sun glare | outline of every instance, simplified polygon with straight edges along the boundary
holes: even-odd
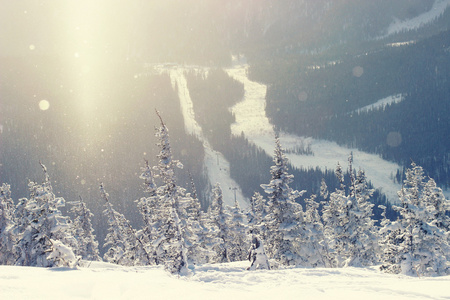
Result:
[[[41,100],[38,105],[39,105],[40,110],[45,111],[49,109],[50,105],[49,101],[45,100]]]

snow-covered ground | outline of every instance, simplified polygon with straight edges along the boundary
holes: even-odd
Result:
[[[414,30],[419,28],[433,21],[444,13],[445,9],[450,5],[450,0],[436,0],[431,9],[428,11],[414,18],[404,21],[396,20],[388,27],[386,35],[378,38],[384,38],[393,34],[398,33],[403,31]]]
[[[230,177],[230,165],[222,153],[214,150],[205,136],[201,127],[196,121],[193,107],[193,103],[188,89],[185,75],[188,70],[193,70],[197,72],[201,72],[207,77],[208,68],[172,66],[162,65],[157,65],[153,68],[159,72],[167,72],[170,76],[173,88],[177,87],[181,110],[184,118],[185,129],[187,133],[196,136],[203,144],[205,153],[204,162],[204,168],[211,185],[212,186],[217,183],[221,185],[224,203],[230,206],[234,206],[235,197],[242,209],[247,208],[250,202],[243,195],[240,186]]]
[[[397,192],[402,187],[398,184],[393,182],[391,176],[395,175],[400,166],[394,163],[384,160],[377,155],[371,154],[355,149],[348,148],[340,146],[333,142],[323,140],[319,140],[282,133],[280,137],[283,147],[287,149],[294,149],[300,145],[310,145],[312,151],[315,155],[300,155],[292,153],[286,154],[292,165],[298,168],[314,168],[318,167],[323,170],[334,170],[338,162],[345,168],[346,167],[349,154],[353,151],[354,161],[354,166],[365,170],[367,177],[371,181],[375,188],[379,189],[387,196],[390,201],[397,202]],[[236,118],[236,123],[232,124],[232,133],[239,136],[242,131],[249,141],[263,149],[268,155],[272,156],[274,148],[274,130],[265,113],[266,100],[265,99],[267,88],[264,84],[250,81],[247,76],[248,65],[236,65],[226,70],[229,75],[236,80],[244,84],[245,91],[244,100],[231,108]],[[384,99],[380,103],[372,104],[376,107],[383,105],[388,100]],[[396,96],[389,100],[395,101]]]
[[[192,269],[191,276],[177,278],[164,271],[162,267],[122,267],[106,263],[94,262],[74,270],[63,268],[46,268],[7,266],[0,266],[0,299],[47,299],[69,300],[94,299],[223,299],[328,299],[386,299],[400,300],[405,299],[450,299],[450,276],[431,278],[419,278],[381,273],[374,268],[311,269],[299,268],[272,270],[247,271],[248,262],[241,262],[198,266]]]

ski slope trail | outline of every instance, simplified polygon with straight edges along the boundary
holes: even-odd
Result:
[[[297,168],[314,168],[318,167],[322,170],[334,170],[339,162],[343,168],[346,168],[349,154],[353,151],[354,167],[364,169],[367,176],[374,186],[387,196],[390,201],[394,203],[398,201],[397,193],[400,189],[401,185],[393,182],[392,178],[398,170],[403,169],[397,164],[384,160],[377,155],[371,154],[355,149],[348,148],[340,146],[337,143],[323,140],[317,140],[312,138],[295,136],[291,134],[281,133],[280,137],[283,147],[288,150],[292,150],[305,145],[309,145],[314,155],[302,155],[291,153],[286,155],[293,166]],[[274,129],[265,113],[267,87],[263,84],[248,80],[248,65],[236,65],[226,70],[229,76],[240,82],[244,85],[245,92],[243,101],[233,106],[231,110],[235,116],[236,122],[231,126],[232,134],[239,135],[243,132],[248,140],[265,151],[268,155],[273,156],[274,146]]]
[[[223,199],[225,204],[233,207],[236,199],[243,210],[249,206],[249,201],[243,196],[241,188],[230,176],[230,164],[221,152],[215,151],[203,133],[202,127],[198,123],[195,118],[193,103],[188,88],[185,74],[188,71],[204,72],[206,77],[208,68],[175,66],[169,67],[162,65],[158,65],[154,67],[158,72],[169,74],[173,88],[178,90],[178,94],[181,109],[184,120],[185,129],[187,133],[197,137],[203,143],[203,147],[205,152],[204,161],[204,170],[211,185],[220,184],[223,194]]]

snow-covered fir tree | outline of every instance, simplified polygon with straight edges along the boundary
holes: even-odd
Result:
[[[96,261],[100,261],[101,257],[99,256],[98,243],[94,234],[94,229],[93,229],[91,220],[93,216],[91,212],[87,207],[84,201],[80,197],[80,201],[69,203],[73,205],[70,211],[75,215],[74,220],[72,224],[72,229],[73,235],[77,241],[78,248],[74,249],[75,254],[81,256],[85,260]]]
[[[264,237],[265,241],[266,251],[270,257],[276,260],[283,265],[292,265],[301,264],[305,261],[299,254],[298,248],[299,248],[298,242],[303,234],[301,226],[303,215],[301,205],[296,203],[295,199],[302,195],[305,191],[299,192],[290,188],[289,184],[293,181],[293,175],[287,173],[287,159],[281,146],[278,136],[275,139],[274,164],[270,169],[271,179],[269,184],[262,184],[261,186],[268,195],[268,201],[267,214],[263,220],[266,232]]]
[[[250,200],[249,210],[247,214],[248,226],[249,235],[257,235],[264,238],[264,234],[265,230],[260,226],[262,226],[262,222],[266,214],[265,211],[265,201],[263,197],[259,192],[255,192]]]
[[[241,261],[247,258],[248,251],[250,244],[247,235],[248,227],[246,218],[239,205],[238,201],[235,201],[235,205],[232,207],[228,207],[231,216],[230,221],[230,231],[231,237],[230,242],[230,246],[228,254],[230,261]]]
[[[348,173],[350,177],[349,192],[347,196],[344,181],[344,174],[340,165],[337,165],[335,173],[339,182],[339,187],[330,196],[329,202],[324,204],[323,213],[323,217],[325,225],[324,232],[333,258],[333,265],[336,267],[351,266],[366,266],[374,264],[377,260],[378,248],[378,237],[372,217],[373,213],[372,211],[373,205],[369,200],[373,193],[373,189],[369,189],[364,171],[359,170],[357,175],[353,169],[353,156],[351,153],[348,160],[349,164]]]
[[[187,254],[189,262],[193,264],[201,264],[209,262],[212,257],[214,257],[214,251],[208,237],[208,228],[206,225],[206,215],[202,212],[200,202],[197,195],[195,186],[191,176],[191,182],[192,192],[186,195],[185,200],[188,205],[186,206],[187,214],[187,218],[185,221],[185,239],[188,250],[188,254]]]
[[[24,230],[19,233],[20,239],[17,245],[16,249],[18,256],[17,264],[21,265],[46,267],[65,266],[64,261],[60,260],[56,254],[49,255],[54,250],[52,240],[58,241],[62,243],[70,249],[72,245],[76,245],[76,240],[71,234],[70,226],[68,217],[62,215],[60,208],[65,206],[65,200],[61,197],[56,197],[53,191],[46,167],[41,163],[44,173],[44,181],[41,185],[31,181],[29,185],[30,191],[30,200],[19,204],[25,207],[20,207],[20,213],[23,220],[19,222],[19,228]]]
[[[10,185],[3,183],[0,187],[0,265],[11,265],[15,263],[16,259],[16,255],[14,251],[14,246],[16,242],[16,237],[14,234],[13,229],[15,224],[14,215],[14,204],[11,196]]]
[[[433,182],[425,180],[424,172],[422,168],[414,163],[412,163],[410,168],[406,170],[404,183],[402,189],[398,193],[402,207],[393,207],[400,213],[400,218],[395,222],[385,225],[381,231],[385,238],[383,242],[384,250],[383,262],[381,269],[390,273],[400,273],[408,275],[429,276],[448,274],[449,270],[446,254],[450,251],[448,241],[446,237],[448,233],[437,225],[430,214],[430,208],[434,200],[429,197],[434,193],[430,193],[428,187],[433,187]]]
[[[332,267],[341,267],[343,266],[348,255],[349,237],[349,232],[347,228],[349,224],[349,212],[347,204],[348,204],[349,200],[345,193],[344,176],[342,169],[338,162],[335,172],[337,178],[340,184],[336,190],[329,195],[329,200],[323,204],[322,215],[324,223],[324,234],[328,247]]]
[[[210,228],[212,235],[216,237],[213,249],[216,253],[214,260],[214,262],[221,263],[226,262],[230,262],[229,252],[231,247],[230,242],[230,226],[229,222],[231,217],[224,207],[222,190],[219,183],[216,183],[212,191],[212,199],[210,209]]]
[[[169,139],[169,135],[168,130],[159,113],[156,112],[161,122],[160,126],[156,132],[156,136],[159,140],[158,145],[160,149],[158,156],[159,162],[156,168],[158,175],[163,184],[157,188],[156,193],[158,204],[160,208],[158,217],[161,221],[156,229],[156,239],[153,244],[155,250],[159,261],[163,261],[165,267],[170,273],[183,275],[188,273],[187,247],[183,236],[184,232],[183,224],[179,216],[180,211],[184,215],[184,207],[180,205],[181,198],[185,195],[185,190],[180,187],[176,184],[175,167],[181,168],[182,164],[178,161],[173,159]]]
[[[301,255],[305,258],[308,267],[328,267],[331,265],[327,245],[325,241],[323,230],[323,225],[319,211],[319,204],[316,200],[316,195],[311,195],[309,198],[305,199],[306,206],[306,210],[304,214],[304,228],[305,234],[300,242],[301,244]]]
[[[449,216],[450,208],[450,200],[446,199],[443,193],[441,188],[437,187],[434,179],[430,178],[427,182],[425,186],[425,197],[428,199],[426,208],[427,212],[427,222],[431,224],[436,226],[443,231],[448,244],[450,245],[450,214]],[[450,251],[447,251],[447,260],[450,261]]]
[[[109,200],[109,195],[105,190],[102,183],[100,186],[101,197],[105,203],[105,209],[103,212],[107,219],[108,227],[108,232],[105,238],[105,242],[104,247],[108,247],[103,257],[105,261],[126,266],[131,266],[135,264],[135,254],[134,249],[136,242],[136,238],[130,230],[128,221],[123,214],[121,214],[115,210]]]
[[[369,266],[378,262],[380,249],[379,248],[379,238],[378,229],[375,225],[375,221],[373,218],[373,210],[374,204],[370,202],[370,198],[372,197],[374,190],[369,188],[364,170],[359,170],[356,177],[355,190],[355,195],[357,202],[357,210],[353,210],[352,213],[354,214],[358,224],[357,229],[357,240],[354,248],[357,257],[361,266]],[[356,260],[352,261],[356,263]],[[356,266],[357,264],[352,264]]]
[[[143,251],[144,257],[140,258],[141,262],[145,260],[148,253],[150,260],[149,258],[148,264],[159,264],[163,262],[158,261],[157,253],[153,246],[153,243],[156,238],[156,229],[158,226],[158,222],[162,221],[159,217],[158,197],[156,192],[157,186],[155,182],[155,177],[147,160],[145,166],[141,168],[142,174],[141,172],[140,178],[144,180],[145,191],[148,195],[147,197],[143,197],[136,201],[138,209],[141,215],[143,223],[142,229],[136,232],[137,237],[144,243],[145,253]]]
[[[374,227],[375,221],[372,219],[373,213],[372,209],[374,205],[369,202],[374,190],[368,188],[364,170],[359,170],[356,176],[353,170],[353,154],[349,155],[349,171],[350,179],[349,194],[347,198],[348,226],[343,227],[348,231],[349,242],[348,240],[348,248],[346,256],[345,266],[367,266],[372,265],[377,261],[378,245],[378,237]]]
[[[29,251],[29,247],[32,241],[31,228],[29,225],[32,212],[27,208],[28,199],[26,198],[19,199],[14,212],[14,217],[15,223],[12,231],[15,236],[17,240],[16,244],[13,247],[13,251],[16,258],[15,264],[24,266],[28,265],[31,260],[31,251]]]

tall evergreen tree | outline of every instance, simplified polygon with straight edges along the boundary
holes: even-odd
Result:
[[[155,177],[147,159],[145,166],[141,168],[142,174],[141,172],[140,178],[144,180],[145,191],[148,195],[147,197],[143,197],[136,201],[138,209],[141,215],[143,223],[143,228],[135,233],[138,238],[143,241],[145,252],[150,257],[148,264],[158,264],[162,263],[158,259],[155,248],[152,246],[156,238],[156,228],[158,228],[158,222],[162,221],[159,217],[159,209],[158,197],[156,192],[157,186],[154,179]],[[145,257],[140,259],[145,261]]]
[[[222,190],[219,183],[216,183],[212,191],[212,198],[210,210],[211,225],[210,229],[213,230],[213,233],[217,238],[214,244],[213,250],[216,252],[216,256],[214,262],[222,263],[231,261],[229,256],[230,254],[230,238],[231,238],[230,234],[229,221],[231,217],[224,207]]]
[[[344,175],[340,165],[338,162],[335,172],[337,178],[341,185],[333,192],[329,196],[328,202],[325,202],[322,211],[324,223],[324,233],[329,249],[332,267],[341,267],[344,265],[348,255],[348,248],[350,244],[349,230],[347,229],[349,225],[349,209],[348,205],[349,200],[345,192]]]
[[[301,255],[306,259],[308,267],[329,267],[331,258],[329,256],[328,250],[323,231],[323,224],[318,210],[319,204],[316,200],[316,195],[311,195],[310,198],[305,199],[306,205],[306,210],[304,216],[304,226],[305,234],[300,242],[301,244]]]
[[[94,234],[94,229],[93,229],[91,220],[93,216],[91,212],[87,207],[84,201],[80,197],[80,201],[71,203],[73,206],[70,211],[76,216],[72,224],[72,229],[73,235],[77,241],[78,247],[74,250],[75,254],[81,256],[83,259],[93,261],[100,261],[101,259],[99,255],[98,243]]]
[[[205,224],[206,220],[206,216],[201,210],[200,202],[197,196],[196,190],[191,177],[192,193],[186,195],[185,200],[187,203],[187,218],[185,221],[185,238],[188,251],[188,258],[190,263],[197,264],[207,263],[214,255],[214,252],[208,238],[208,228]]]
[[[288,174],[287,159],[281,146],[278,136],[275,139],[274,164],[270,169],[271,177],[270,183],[261,185],[261,186],[268,195],[268,203],[267,214],[264,220],[264,225],[267,229],[265,238],[266,252],[280,263],[284,265],[294,265],[302,263],[303,259],[299,256],[297,239],[302,235],[300,224],[302,223],[302,210],[301,205],[296,203],[295,199],[302,195],[305,191],[299,192],[292,189],[289,185],[293,180],[293,175]]]
[[[231,216],[230,221],[230,236],[231,234],[229,254],[230,261],[241,261],[246,259],[248,250],[250,246],[249,240],[247,236],[248,227],[246,218],[239,205],[238,201],[235,201],[234,207],[228,207]]]
[[[44,182],[41,184],[30,182],[29,186],[30,190],[30,197],[21,213],[25,219],[25,224],[19,224],[25,230],[20,233],[20,239],[17,245],[17,249],[19,256],[17,263],[21,265],[47,267],[61,266],[67,264],[72,265],[73,262],[65,262],[56,255],[48,255],[54,250],[52,241],[59,241],[69,249],[71,245],[76,245],[76,240],[71,234],[70,226],[68,217],[62,215],[60,208],[65,206],[65,202],[64,198],[55,196],[46,167],[42,164],[44,175]]]
[[[14,250],[14,246],[16,242],[16,238],[13,232],[14,224],[15,226],[14,213],[14,204],[11,198],[10,185],[3,183],[0,187],[0,264],[5,265],[11,265],[15,263],[16,257]]]
[[[160,209],[160,217],[162,221],[157,229],[157,239],[154,244],[158,256],[164,261],[165,269],[174,274],[179,274],[183,275],[188,273],[188,265],[186,244],[183,236],[184,232],[183,224],[179,216],[180,211],[184,214],[184,208],[179,204],[185,192],[181,187],[177,186],[175,174],[175,167],[182,168],[182,164],[178,161],[173,159],[169,139],[169,134],[167,128],[158,112],[156,112],[161,122],[160,127],[157,129],[156,136],[159,140],[158,145],[160,149],[158,156],[159,162],[156,168],[158,172],[158,176],[162,181],[162,185],[157,188],[156,193]]]
[[[108,247],[104,255],[104,261],[126,266],[131,266],[135,264],[135,254],[134,250],[136,239],[133,233],[130,229],[129,223],[125,216],[117,212],[113,207],[109,200],[109,195],[105,190],[102,183],[100,186],[101,197],[105,202],[105,210],[103,211],[108,223],[108,232],[105,239],[104,247]]]
[[[264,239],[264,234],[265,230],[262,226],[262,222],[266,214],[265,211],[265,205],[263,196],[256,191],[250,200],[250,205],[249,210],[247,214],[248,224],[249,235],[257,235]]]
[[[349,238],[348,252],[345,263],[346,266],[368,266],[373,264],[377,261],[378,243],[378,237],[374,227],[375,222],[372,218],[373,214],[372,209],[374,205],[369,202],[374,190],[368,188],[364,170],[359,170],[356,176],[353,167],[353,154],[351,153],[348,160],[349,164],[350,185],[347,205],[349,217],[349,223],[347,227]]]
[[[348,171],[350,178],[349,191],[347,196],[344,181],[344,175],[341,167],[338,163],[335,173],[340,185],[334,192],[330,194],[330,201],[324,205],[323,216],[325,223],[325,235],[328,241],[331,252],[334,257],[334,266],[340,267],[345,266],[366,266],[371,265],[377,261],[378,245],[378,236],[375,230],[372,210],[373,206],[369,201],[374,191],[368,187],[364,171],[360,170],[357,175],[353,168],[353,156],[351,153],[348,160],[349,164]]]

